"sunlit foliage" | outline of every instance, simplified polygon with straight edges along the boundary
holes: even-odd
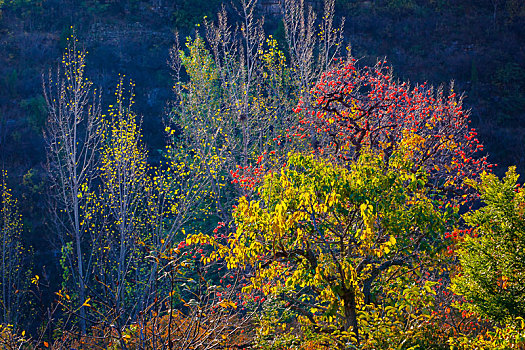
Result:
[[[256,1],[240,0],[238,25],[230,22],[224,9],[213,23],[205,18],[202,28],[170,51],[174,97],[164,131],[169,142],[156,165],[150,164],[141,133],[141,117],[133,113],[134,84],[128,88],[121,77],[107,115],[102,115],[100,97],[84,74],[86,51],[78,49],[73,35],[55,78],[51,73],[43,84],[49,117],[45,130],[52,217],[61,254],[62,289],[54,293],[59,316],[48,309],[48,321],[35,345],[46,348],[157,349],[214,349],[245,348],[280,349],[382,349],[515,348],[523,345],[522,279],[520,262],[523,196],[512,169],[502,182],[489,173],[491,166],[485,157],[476,157],[483,148],[469,124],[469,114],[454,91],[396,81],[385,59],[370,67],[360,67],[352,56],[341,59],[342,29],[333,27],[335,1],[325,0],[324,15],[319,17],[301,1],[286,0],[282,3],[286,46],[264,33],[263,20],[255,17]],[[10,322],[20,294],[12,281],[20,279],[21,264],[19,239],[22,226],[10,194],[3,183],[2,214],[3,251],[15,254],[2,261],[3,323]],[[15,345],[25,341],[14,326],[1,327],[0,336]],[[478,197],[486,206],[459,217]],[[39,276],[31,280],[40,292]]]
[[[458,96],[451,85],[450,90],[447,94],[442,87],[436,89],[425,84],[413,86],[395,79],[391,68],[386,61],[379,61],[375,66],[359,68],[356,64],[355,59],[350,57],[347,61],[341,61],[333,68],[325,72],[309,96],[305,97],[296,110],[301,116],[300,126],[295,135],[308,139],[312,148],[325,156],[343,162],[359,157],[363,149],[370,148],[380,151],[386,165],[393,153],[405,144],[412,144],[406,155],[413,160],[415,166],[424,167],[431,178],[430,185],[447,190],[450,198],[465,199],[466,188],[461,186],[464,177],[478,178],[481,172],[492,167],[487,161],[486,157],[477,157],[477,153],[483,150],[483,145],[478,142],[476,130],[469,128],[469,112],[462,107],[462,96]]]
[[[224,259],[230,269],[246,269],[254,272],[243,292],[249,294],[256,290],[279,305],[282,311],[295,314],[300,325],[316,333],[326,342],[339,347],[348,342],[359,343],[358,311],[371,300],[371,288],[380,276],[392,274],[396,266],[411,267],[426,263],[440,243],[440,238],[456,215],[452,207],[441,209],[437,198],[427,187],[428,176],[422,168],[413,172],[413,163],[401,153],[394,153],[391,168],[384,168],[381,157],[365,151],[348,169],[304,155],[290,154],[286,166],[265,176],[263,184],[258,187],[258,200],[247,201],[243,196],[234,210],[235,227],[224,240],[208,236],[199,235],[189,238],[189,242],[210,243],[215,249],[207,260]],[[278,320],[282,315],[261,326],[261,336],[273,333],[281,324]]]
[[[463,305],[469,310],[474,311],[481,316],[503,322],[506,318],[525,317],[525,293],[523,289],[525,282],[525,257],[523,253],[525,246],[525,192],[517,183],[518,176],[515,172],[515,168],[510,168],[504,179],[500,180],[493,174],[482,174],[480,183],[472,181],[468,182],[480,193],[484,206],[479,209],[464,216],[466,222],[470,225],[470,229],[459,244],[457,252],[461,265],[460,271],[453,279],[453,290],[464,297],[467,302]]]

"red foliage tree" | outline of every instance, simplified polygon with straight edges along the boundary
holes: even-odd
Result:
[[[377,150],[383,155],[387,167],[391,155],[396,148],[408,146],[416,167],[423,167],[431,174],[434,186],[446,189],[456,197],[466,193],[459,190],[464,177],[477,178],[479,173],[492,167],[487,161],[487,156],[476,157],[477,152],[483,151],[475,130],[469,127],[469,111],[464,109],[462,104],[463,96],[456,96],[452,83],[448,95],[442,86],[436,89],[426,84],[412,86],[405,82],[401,82],[393,78],[391,69],[385,61],[380,61],[373,67],[356,68],[356,59],[336,62],[332,69],[323,74],[320,80],[311,91],[309,100],[302,100],[295,111],[301,114],[299,126],[295,135],[308,140],[314,151],[342,162],[357,159],[365,146]]]

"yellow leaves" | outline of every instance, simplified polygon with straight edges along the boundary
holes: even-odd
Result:
[[[172,129],[168,126],[165,128],[165,132],[170,135],[174,135],[176,132],[176,130]]]
[[[60,290],[57,292],[54,293],[61,298],[61,299],[65,297],[68,300],[70,300],[70,296],[66,293],[62,294],[62,290]]]
[[[82,305],[82,307],[91,307],[91,304],[90,306],[89,302],[91,299],[92,298],[87,298]]]
[[[395,237],[392,235],[391,235],[389,240],[388,242],[390,246],[394,246],[395,245],[397,241]]]
[[[326,196],[325,205],[327,207],[322,209],[326,209],[322,212],[327,212],[328,208],[330,208],[334,206],[339,202],[340,194],[339,195],[336,191],[332,191]]]
[[[31,279],[31,283],[37,285],[38,285],[40,277],[37,275],[36,275]]]
[[[230,308],[237,309],[237,304],[230,300],[222,300],[218,305],[224,308]]]
[[[340,263],[344,273],[345,278],[344,281],[341,281],[347,288],[352,287],[357,290],[357,286],[358,280],[357,272],[355,268],[352,264],[347,261],[345,261]],[[336,268],[335,263],[333,266],[334,270]]]
[[[283,216],[287,211],[287,206],[286,202],[280,202],[276,205],[275,210],[276,215],[278,215]],[[258,202],[257,205],[258,207]]]
[[[341,325],[341,315],[343,311],[342,290],[350,288],[356,291],[356,303],[363,304],[362,284],[374,267],[401,251],[406,238],[402,232],[406,225],[403,218],[406,201],[404,184],[411,174],[402,167],[395,170],[395,176],[381,168],[376,154],[370,154],[344,169],[325,161],[318,161],[313,156],[290,155],[287,161],[288,165],[266,177],[253,196],[254,201],[242,196],[233,212],[234,221],[225,237],[220,238],[201,234],[190,235],[185,242],[189,244],[212,244],[212,251],[200,260],[206,264],[223,258],[229,269],[248,268],[253,274],[242,288],[243,293],[260,293],[272,297],[285,294],[311,297],[307,301],[316,322],[337,326]],[[220,309],[233,307],[227,300],[220,304]],[[312,322],[304,317],[302,325]],[[275,330],[277,322],[268,326]],[[357,266],[364,266],[358,273]],[[261,333],[266,331],[263,325]]]
[[[425,138],[409,130],[405,129],[402,131],[403,137],[400,143],[402,149],[404,149],[403,157],[406,159],[411,159],[414,155],[414,153],[418,152],[424,148],[426,142]],[[427,122],[426,127],[431,129],[432,127]]]
[[[508,277],[503,275],[502,277],[501,275],[501,280],[500,285],[502,289],[506,290],[508,285],[508,281],[509,279]]]
[[[426,281],[424,285],[424,288],[427,293],[434,295],[436,295],[436,291],[435,290],[431,288],[434,284],[433,282],[427,281]]]
[[[306,206],[310,206],[314,201],[314,196],[312,192],[307,190],[300,193],[299,194],[299,202]]]
[[[439,146],[439,150],[452,150],[450,151],[457,149],[457,148],[462,145],[457,143],[454,140],[450,139],[443,143]]]
[[[372,212],[373,208],[373,206],[368,203],[362,203],[360,206],[361,215],[365,218]]]
[[[391,235],[388,241],[380,245],[380,248],[375,250],[375,255],[378,257],[388,254],[393,250],[397,242],[396,238],[392,235]]]
[[[374,227],[376,219],[375,215],[373,213],[373,206],[367,203],[361,203],[360,207],[361,217],[363,218],[364,230],[360,230],[361,234],[360,239],[363,241],[367,241],[373,236],[374,232]]]

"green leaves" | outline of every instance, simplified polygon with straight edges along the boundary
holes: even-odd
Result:
[[[480,183],[469,181],[470,185],[478,190],[485,206],[463,216],[471,228],[470,235],[466,235],[459,245],[458,255],[461,263],[462,272],[453,279],[453,288],[455,292],[464,296],[470,302],[464,307],[496,321],[502,321],[509,316],[514,317],[525,317],[525,293],[522,287],[525,283],[525,257],[523,253],[525,249],[525,192],[516,184],[518,177],[512,166],[501,181],[493,174],[482,174]]]

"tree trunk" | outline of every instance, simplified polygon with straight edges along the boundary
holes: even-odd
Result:
[[[347,331],[351,330],[354,332],[357,342],[356,346],[360,344],[357,316],[356,306],[355,293],[347,290],[343,295],[344,311],[344,318],[345,316],[344,325],[344,330]]]
[[[73,203],[74,203],[74,212],[75,238],[77,258],[79,282],[79,287],[80,317],[79,321],[80,325],[81,332],[84,336],[86,333],[86,311],[84,305],[86,298],[85,292],[83,259],[82,255],[81,240],[79,209],[78,197],[80,185],[75,186],[76,191],[74,193],[75,195]],[[76,171],[75,174],[76,177]]]

